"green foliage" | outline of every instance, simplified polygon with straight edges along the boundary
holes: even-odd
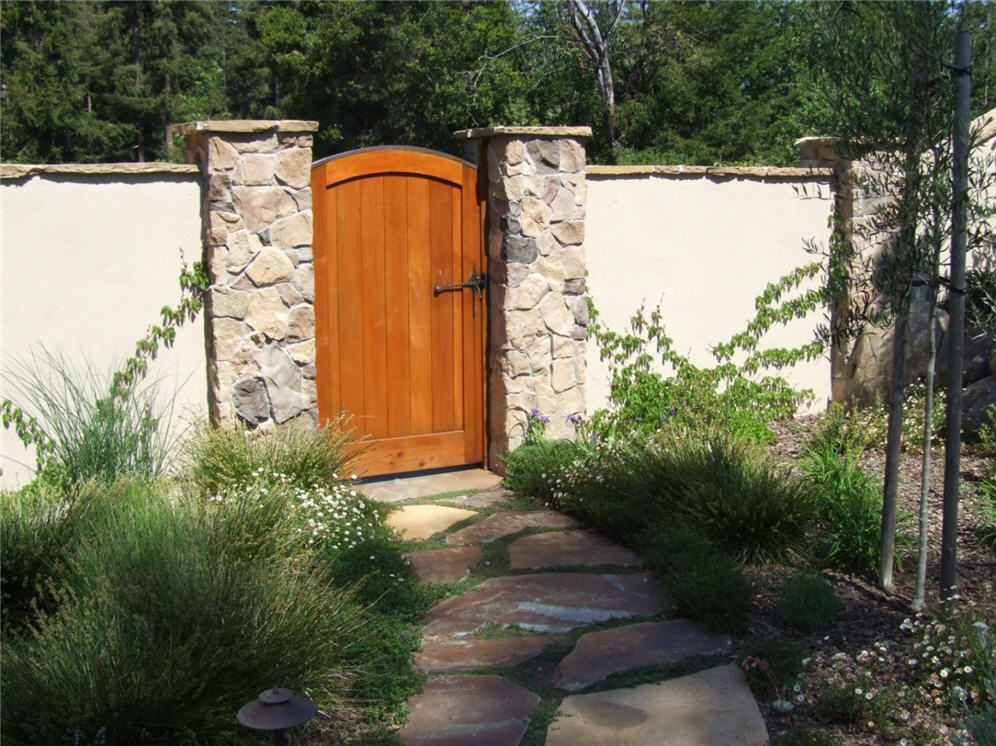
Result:
[[[4,408],[4,425],[14,424],[26,445],[39,445],[39,465],[47,478],[68,490],[94,478],[108,484],[124,474],[152,478],[163,474],[176,444],[175,436],[170,433],[173,399],[163,395],[158,382],[144,383],[136,379],[116,383],[113,376],[100,373],[89,362],[77,367],[65,357],[44,350],[11,367],[7,377],[14,395],[22,404],[5,403]]]
[[[771,741],[771,746],[834,746],[837,742],[836,738],[828,732],[817,727],[809,726],[794,726],[785,731],[772,736]]]
[[[523,444],[514,451],[503,456],[506,471],[504,479],[504,483],[507,488],[523,496],[533,497],[546,503],[558,505],[565,492],[566,484],[572,472],[572,467],[579,456],[579,449],[573,442],[564,440],[551,441],[545,439],[538,442]]]
[[[779,698],[796,684],[803,669],[803,661],[806,657],[806,650],[799,644],[785,637],[765,637],[746,644],[740,651],[741,659],[753,658],[764,662],[772,675],[780,691],[776,691],[771,679],[761,667],[745,667],[745,672],[751,689],[760,696],[767,698]]]
[[[996,746],[996,706],[989,705],[980,712],[969,717],[963,725],[976,740],[979,746]]]
[[[623,334],[606,329],[598,320],[597,311],[592,307],[589,331],[599,347],[601,359],[610,361],[610,409],[595,414],[591,428],[605,436],[634,432],[646,437],[665,429],[693,433],[703,428],[721,430],[754,442],[769,442],[774,437],[765,423],[794,415],[798,405],[812,396],[811,392],[794,390],[782,377],[756,374],[765,369],[777,369],[817,357],[823,350],[822,342],[815,341],[794,349],[759,349],[760,340],[773,326],[806,316],[817,307],[818,293],[810,290],[791,298],[791,294],[820,269],[816,263],[801,267],[769,285],[755,301],[756,315],[748,324],[747,329],[713,348],[716,365],[710,368],[698,367],[674,350],[674,344],[664,328],[659,306],[647,314],[643,306],[631,317],[628,329]]]
[[[795,628],[806,631],[813,631],[825,627],[839,611],[841,604],[830,585],[820,574],[810,570],[804,570],[785,578],[780,587],[777,602],[777,610],[782,619]]]
[[[186,476],[203,496],[221,495],[259,483],[270,484],[278,482],[305,489],[316,487],[332,487],[341,483],[356,451],[347,448],[351,432],[348,428],[348,419],[342,417],[317,429],[293,428],[274,434],[256,433],[239,428],[220,428],[202,427],[185,445]]]
[[[687,615],[713,632],[741,633],[746,629],[752,609],[752,587],[734,561],[727,555],[717,550],[697,532],[680,522],[673,522],[665,527],[647,529],[639,534],[634,547],[665,587],[666,593],[679,612]]]
[[[817,489],[819,497],[820,531],[815,551],[817,558],[829,567],[859,574],[872,574],[877,571],[881,550],[881,493],[872,483],[868,475],[857,466],[855,455],[850,453],[841,456],[831,449],[818,452],[809,450],[803,467],[807,477]],[[900,534],[897,538],[898,543],[909,545],[912,540]]]
[[[255,693],[277,682],[306,693],[328,708],[375,685],[372,679],[388,680],[395,672],[378,669],[373,660],[398,644],[345,591],[330,589],[328,575],[310,561],[302,541],[287,529],[286,495],[272,493],[256,500],[273,504],[249,513],[235,502],[178,501],[135,484],[106,491],[79,530],[86,540],[78,542],[65,562],[55,611],[41,614],[35,633],[6,643],[2,665],[4,704],[2,723],[4,741],[57,743],[104,729],[108,744],[231,737],[237,729],[231,714]],[[48,714],[37,718],[40,707]]]
[[[850,726],[865,722],[879,720],[883,717],[879,699],[866,699],[859,686],[824,683],[815,706],[815,717],[822,722]]]

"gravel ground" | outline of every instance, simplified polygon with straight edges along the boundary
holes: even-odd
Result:
[[[950,706],[948,697],[927,697],[937,691],[929,678],[932,673],[949,678],[943,661],[933,667],[909,663],[922,658],[922,628],[910,630],[904,620],[918,621],[911,608],[916,570],[915,547],[911,547],[895,577],[895,587],[886,593],[875,586],[874,579],[829,572],[825,573],[844,606],[829,628],[816,633],[801,633],[782,623],[774,608],[779,582],[795,568],[766,566],[757,570],[758,606],[756,618],[744,642],[755,637],[785,635],[805,647],[810,657],[802,677],[800,691],[787,693],[796,707],[783,715],[764,702],[761,706],[771,734],[777,734],[797,726],[815,726],[831,736],[829,742],[843,744],[949,744],[965,714]],[[959,591],[962,613],[996,628],[996,556],[980,542],[975,529],[980,520],[973,486],[984,476],[986,460],[967,451],[961,456],[961,508],[959,518]],[[922,623],[927,623],[938,611],[939,554],[943,484],[943,451],[935,452],[929,496],[929,537],[927,607]],[[839,681],[851,691],[858,689],[867,700],[868,709],[852,723],[830,722],[821,689],[830,681]],[[804,444],[819,418],[807,418],[773,425],[779,440],[771,448],[773,455],[788,464],[795,464],[805,451]],[[920,492],[920,453],[903,453],[899,491],[901,506],[915,516]],[[885,455],[883,449],[872,449],[861,457],[861,467],[880,483],[884,471]],[[915,517],[908,528],[915,535]],[[952,682],[939,680],[941,688]]]

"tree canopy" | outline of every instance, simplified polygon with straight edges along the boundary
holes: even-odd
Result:
[[[822,131],[830,120],[819,106],[806,52],[821,43],[813,35],[811,3],[780,0],[741,2],[653,2],[649,0],[377,2],[141,0],[95,0],[75,3],[26,0],[0,6],[0,158],[9,162],[91,162],[170,158],[169,125],[198,118],[292,118],[317,120],[316,157],[374,144],[410,144],[458,152],[452,130],[501,124],[592,125],[591,158],[600,162],[745,163],[795,164],[794,138]],[[972,1],[961,12],[978,36],[978,57],[975,110],[993,106],[993,5]],[[583,5],[607,38],[615,115],[610,119],[601,67],[571,17]]]

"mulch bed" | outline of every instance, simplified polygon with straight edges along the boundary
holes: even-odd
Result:
[[[802,676],[802,691],[789,693],[797,706],[788,714],[777,713],[767,702],[760,705],[772,736],[793,726],[812,725],[829,733],[836,744],[948,744],[965,715],[943,700],[933,704],[917,694],[923,691],[924,670],[909,665],[919,636],[902,628],[905,619],[916,619],[911,607],[916,573],[916,551],[913,547],[896,573],[894,588],[887,592],[876,587],[874,578],[824,572],[844,606],[830,626],[816,633],[802,633],[785,625],[774,610],[780,581],[797,568],[768,566],[756,570],[754,577],[757,588],[757,612],[746,639],[784,635],[808,650],[810,661]],[[996,555],[979,541],[975,528],[980,519],[975,507],[973,485],[983,477],[986,460],[963,449],[958,558],[960,603],[975,605],[970,614],[996,627]],[[879,718],[850,724],[828,723],[819,703],[820,687],[835,678],[859,687],[863,673],[870,673],[878,688],[873,697],[885,696]],[[926,616],[935,616],[939,603],[939,561],[943,483],[943,452],[939,449],[934,456],[929,497],[929,548]],[[778,440],[771,448],[772,454],[787,464],[797,464],[817,418],[803,418],[794,422],[773,424]],[[900,506],[916,516],[919,501],[921,453],[905,452],[901,463],[899,488]],[[862,456],[861,467],[880,483],[884,472],[885,450],[873,449]],[[900,691],[906,688],[906,697],[890,696]],[[916,534],[915,516],[908,530]]]

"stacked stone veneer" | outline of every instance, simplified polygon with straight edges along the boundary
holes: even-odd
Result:
[[[178,130],[186,136],[187,158],[200,166],[206,184],[203,207],[204,255],[211,284],[207,300],[206,327],[209,366],[208,383],[212,423],[227,424],[240,420],[254,428],[266,429],[301,421],[310,425],[317,422],[317,392],[316,388],[312,200],[310,184],[313,133],[318,123],[298,121],[217,121],[181,125]]]
[[[586,191],[584,138],[590,136],[590,128],[501,127],[457,133],[461,137],[480,140],[479,154],[487,168],[489,299],[489,458],[492,468],[501,464],[496,457],[521,443],[530,411],[535,408],[551,419],[546,430],[551,437],[571,437],[574,429],[567,421],[568,416],[585,411],[585,345],[588,310],[585,288],[584,224]]]

